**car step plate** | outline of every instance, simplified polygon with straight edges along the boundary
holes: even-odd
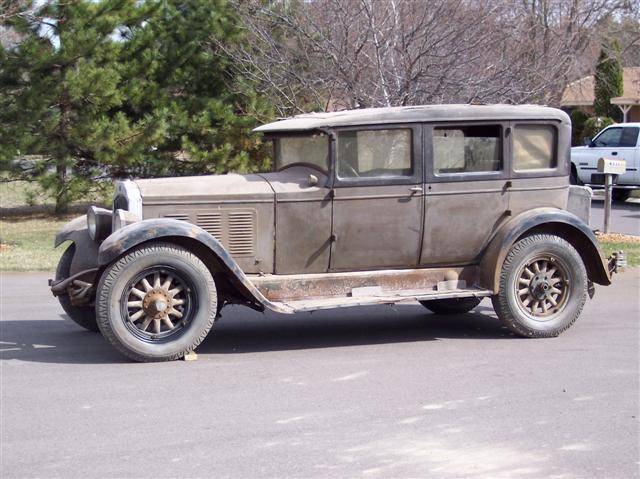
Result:
[[[297,312],[368,305],[383,304],[393,304],[423,300],[442,299],[469,297],[487,297],[493,294],[491,290],[476,288],[469,288],[467,289],[457,289],[445,291],[424,290],[420,290],[393,292],[383,292],[378,289],[369,291],[373,294],[362,294],[366,291],[359,291],[355,294],[351,296],[346,296],[323,298],[306,299],[274,303],[292,309]],[[367,288],[355,288],[362,290]]]

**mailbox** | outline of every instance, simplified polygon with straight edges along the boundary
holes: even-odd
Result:
[[[608,174],[612,174],[621,175],[625,173],[626,169],[626,160],[621,160],[605,158],[599,158],[597,164],[597,171],[601,173]]]
[[[602,157],[597,160],[597,169],[599,173],[604,175],[605,179],[605,197],[604,220],[604,232],[608,234],[609,228],[612,197],[613,184],[616,180],[618,175],[624,174],[626,170],[626,161],[624,160],[611,159]]]

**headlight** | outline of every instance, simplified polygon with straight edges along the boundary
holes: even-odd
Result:
[[[113,230],[114,232],[127,225],[140,221],[140,219],[134,214],[128,211],[121,209],[116,209],[113,215]]]
[[[87,212],[87,226],[89,235],[93,241],[103,241],[111,232],[112,215],[111,211],[93,206],[90,206]]]

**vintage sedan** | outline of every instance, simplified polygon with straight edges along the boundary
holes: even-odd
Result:
[[[72,221],[57,234],[55,245],[69,242],[50,287],[70,317],[84,328],[100,331],[120,352],[139,362],[179,359],[199,345],[224,306],[232,303],[284,313],[375,304],[419,303],[436,314],[462,314],[475,308],[483,298],[490,298],[500,320],[516,334],[529,337],[554,337],[574,324],[595,284],[610,285],[617,258],[605,259],[588,224],[591,190],[569,184],[571,123],[561,110],[538,106],[478,105],[433,105],[306,114],[257,127],[273,145],[274,171],[264,173],[117,181],[112,211],[91,206],[87,215]]]

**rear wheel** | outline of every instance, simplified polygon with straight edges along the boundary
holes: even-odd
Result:
[[[68,294],[63,294],[57,297],[63,309],[74,322],[85,329],[95,332],[99,331],[96,319],[95,308],[92,306],[76,306],[72,304]],[[56,270],[55,277],[56,281],[68,278],[70,275],[71,263],[75,254],[76,246],[72,243],[64,252],[61,257]]]
[[[160,243],[143,246],[127,254],[106,269],[100,281],[96,300],[98,324],[103,335],[122,353],[137,361],[164,361],[178,359],[199,345],[211,328],[217,313],[217,297],[215,284],[209,271],[199,258],[183,248],[167,243]]]
[[[530,337],[555,337],[570,327],[579,317],[587,297],[587,276],[585,267],[579,254],[572,245],[563,239],[553,235],[540,234],[523,238],[512,247],[503,264],[500,277],[499,293],[492,298],[494,308],[498,316],[510,330],[521,336]]]
[[[615,201],[620,202],[624,202],[631,197],[631,190],[623,189],[616,189],[614,188],[612,192],[612,200]]]
[[[436,314],[446,315],[461,314],[468,312],[475,308],[481,302],[482,298],[469,297],[465,298],[456,298],[431,300],[419,301],[423,306]]]

